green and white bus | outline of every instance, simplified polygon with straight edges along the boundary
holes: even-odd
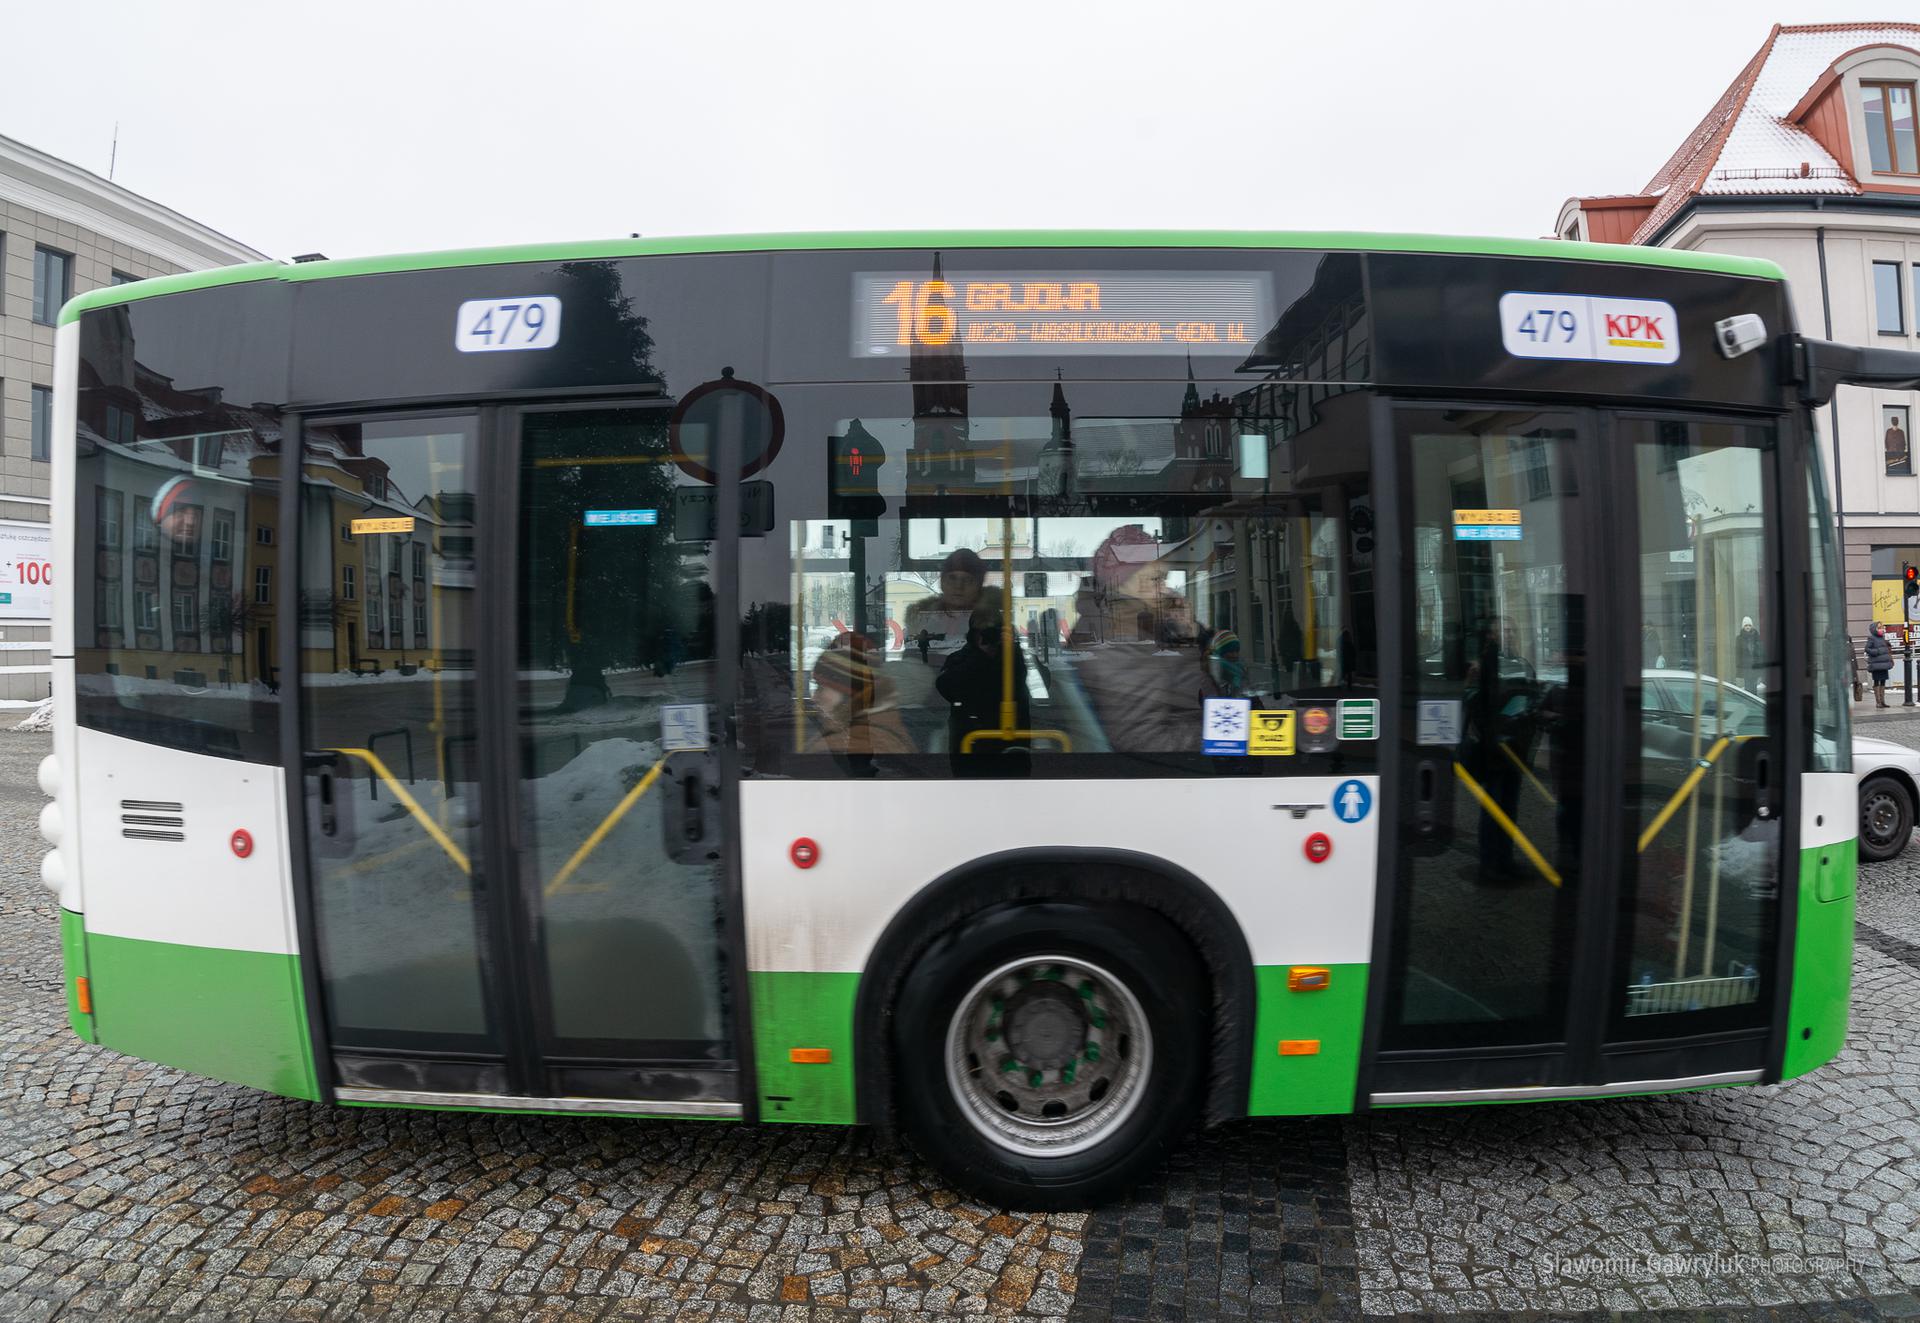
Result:
[[[1031,233],[783,235],[577,244],[203,271],[83,294],[62,313],[55,371],[55,751],[42,770],[73,1031],[114,1050],[295,1098],[353,1105],[899,1127],[962,1187],[1025,1207],[1098,1201],[1143,1176],[1195,1122],[1441,1103],[1576,1098],[1785,1080],[1832,1058],[1847,1024],[1857,811],[1842,690],[1842,595],[1809,410],[1840,381],[1913,377],[1911,361],[1797,338],[1779,270],[1748,258],[1566,243],[1325,234]]]

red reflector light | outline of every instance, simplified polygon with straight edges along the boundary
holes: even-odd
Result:
[[[817,844],[812,839],[803,837],[795,840],[790,847],[790,859],[797,868],[809,869],[818,862],[820,852]]]
[[[1332,843],[1325,833],[1316,832],[1308,836],[1303,845],[1303,852],[1308,860],[1317,864],[1329,858],[1332,851]]]
[[[253,850],[254,842],[249,832],[244,829],[236,829],[230,837],[230,846],[234,854],[241,859],[248,858]]]

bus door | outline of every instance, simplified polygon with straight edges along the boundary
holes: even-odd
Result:
[[[691,1115],[739,1114],[723,959],[724,795],[716,759],[714,543],[675,538],[675,492],[694,481],[671,462],[665,408],[642,404],[549,407],[307,422],[302,515],[302,689],[311,888],[329,1044],[340,1098]]]
[[[1400,738],[1382,784],[1396,786],[1397,850],[1382,852],[1389,917],[1370,1092],[1377,1103],[1512,1090],[1575,1093],[1638,1081],[1760,1069],[1771,1007],[1781,854],[1781,630],[1771,435],[1758,427],[1569,410],[1407,407],[1393,412],[1405,581],[1400,626]]]

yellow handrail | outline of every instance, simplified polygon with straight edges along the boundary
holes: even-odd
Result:
[[[1059,745],[1060,751],[1070,753],[1072,749],[1070,735],[1062,730],[1009,728],[999,729],[988,728],[970,731],[963,735],[960,744],[961,754],[971,753],[974,743],[984,740],[1011,742],[1017,740],[1049,740]]]
[[[544,888],[544,895],[551,896],[566,882],[592,852],[599,846],[620,820],[647,791],[663,770],[669,754],[662,756],[636,785],[628,792],[603,821],[586,839]]]
[[[1525,761],[1519,758],[1506,743],[1502,742],[1498,746],[1550,805],[1557,806],[1558,802]]]
[[[1461,764],[1455,763],[1453,767],[1456,776],[1476,799],[1482,808],[1519,847],[1529,860],[1551,884],[1557,887],[1562,886],[1562,878],[1528,838]]]
[[[366,763],[431,837],[464,873],[471,877],[472,870],[469,858],[430,816],[376,754],[365,748],[335,748],[328,751],[356,758]]]
[[[1755,738],[1751,735],[1730,737],[1721,737],[1697,764],[1672,797],[1643,832],[1639,839],[1637,852],[1644,852],[1658,834],[1695,791],[1700,781],[1729,745]]]

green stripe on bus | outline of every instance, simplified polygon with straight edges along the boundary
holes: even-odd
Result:
[[[753,971],[749,974],[757,1072],[760,1121],[851,1124],[855,1121],[853,1035],[858,973],[842,972]],[[795,1052],[817,1058],[823,1050],[829,1059],[794,1061]]]
[[[1336,964],[1324,966],[1329,976],[1324,990],[1288,991],[1289,965],[1257,966],[1254,1058],[1251,1073],[1248,1114],[1256,1116],[1334,1114],[1351,1112],[1355,1104],[1369,971],[1367,964]],[[1281,1044],[1316,1044],[1316,1050],[1282,1054]]]
[[[117,1051],[213,1078],[306,1100],[319,1100],[297,956],[165,943],[89,932],[85,940],[97,1042]]]
[[[1793,981],[1781,1078],[1794,1078],[1830,1061],[1838,1054],[1845,1040],[1851,983],[1857,862],[1857,839],[1802,850],[1793,963]]]
[[[83,915],[63,909],[60,913],[60,931],[65,989],[70,1027],[77,1036],[89,1043],[97,1042],[92,1016],[81,1011],[78,1000],[78,979],[87,976],[86,951],[86,937]]]
[[[62,325],[92,310],[157,296],[256,280],[297,282],[351,276],[488,265],[613,259],[626,257],[759,252],[951,248],[1131,248],[1316,250],[1537,258],[1645,266],[1784,280],[1784,272],[1770,260],[1726,254],[1561,240],[1346,232],[1009,230],[1005,231],[897,231],[757,234],[566,242],[342,259],[298,264],[258,263],[179,274],[88,291],[67,302],[59,318]]]

